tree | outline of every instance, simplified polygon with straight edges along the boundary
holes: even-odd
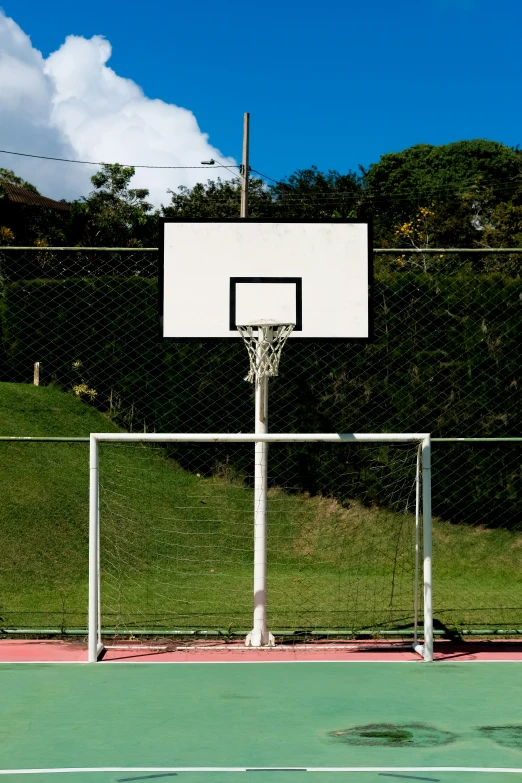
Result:
[[[24,180],[20,177],[16,175],[14,171],[6,169],[0,167],[0,179],[12,184],[18,185],[34,193],[39,194],[39,192],[33,184],[28,182]]]
[[[329,219],[334,216],[351,217],[361,216],[364,209],[364,198],[359,177],[351,171],[346,176],[332,170],[325,174],[313,167],[309,169],[298,170],[282,181],[268,187],[261,179],[251,178],[249,182],[249,217],[298,218],[320,218]],[[198,184],[192,188],[180,187],[177,194],[171,191],[171,204],[163,208],[164,216],[230,218],[239,216],[240,205],[241,183],[239,179],[223,181],[219,179],[205,184]]]
[[[413,219],[420,207],[428,207],[434,203],[438,206],[438,214],[442,222],[439,237],[454,237],[458,244],[470,241],[487,221],[489,213],[498,203],[519,197],[521,190],[521,175],[522,153],[499,143],[481,139],[436,146],[419,144],[398,153],[388,153],[362,173],[367,201],[374,216],[376,240],[379,244],[391,244],[396,226]],[[455,215],[458,215],[459,231],[455,232]]]
[[[364,213],[364,196],[361,179],[358,175],[351,171],[344,175],[332,169],[325,174],[313,166],[308,169],[298,170],[285,179],[270,187],[275,201],[276,213],[280,216],[303,218],[321,218],[328,219],[334,216],[351,217],[362,217]]]
[[[206,184],[198,183],[191,189],[184,186],[180,186],[177,193],[169,189],[172,203],[162,208],[162,214],[167,217],[233,218],[240,216],[241,184],[240,179],[236,178],[224,181],[219,178],[215,181],[209,180]],[[274,213],[273,196],[262,180],[255,178],[249,178],[249,217],[271,217]]]
[[[522,205],[514,203],[511,201],[497,204],[490,213],[488,223],[484,226],[482,236],[482,245],[489,247],[522,247]]]
[[[123,247],[141,247],[157,243],[157,212],[153,212],[152,205],[146,201],[149,194],[148,189],[133,189],[129,186],[136,169],[118,164],[103,164],[101,170],[90,178],[94,188],[87,198],[74,203],[71,225],[71,234],[79,238],[81,244],[88,246]]]

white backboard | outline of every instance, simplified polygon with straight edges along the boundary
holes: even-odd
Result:
[[[252,219],[222,220],[161,219],[160,224],[160,314],[162,318],[162,338],[168,340],[240,339],[235,325],[262,319],[296,323],[291,338],[362,340],[370,338],[371,233],[369,223],[338,219],[330,221],[272,221]]]

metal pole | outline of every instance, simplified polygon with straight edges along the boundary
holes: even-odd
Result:
[[[415,564],[414,587],[414,637],[413,646],[415,650],[418,643],[418,632],[419,576],[420,537],[420,488],[421,482],[420,478],[421,450],[422,446],[420,444],[417,451],[416,474],[416,493],[415,516]]]
[[[372,254],[412,254],[417,253],[462,255],[465,254],[479,254],[486,255],[491,254],[495,255],[502,254],[522,254],[522,247],[508,248],[403,248],[372,248]],[[138,250],[140,253],[157,252],[159,247],[104,247],[72,246],[50,246],[45,248],[46,252],[55,251],[63,252],[68,251],[80,252],[85,251],[131,253],[136,253]],[[11,251],[21,251],[40,252],[42,249],[34,246],[0,246],[0,250]]]
[[[423,656],[425,661],[429,662],[433,661],[433,620],[432,597],[432,516],[431,493],[431,445],[429,434],[422,442],[422,484],[423,506],[423,552],[424,562],[423,566],[424,588],[424,643]]]
[[[0,436],[0,442],[4,441],[25,442],[61,442],[90,443],[90,437],[58,437],[50,436],[46,437],[20,436]]]
[[[258,647],[263,646],[272,646],[275,638],[268,632],[267,625],[267,501],[268,443],[256,441],[255,447],[254,500],[254,607],[253,630],[247,635],[246,646]],[[268,430],[268,378],[262,371],[260,377],[255,380],[255,434],[266,435]],[[258,341],[257,345],[258,359],[258,367],[262,365],[264,351],[263,342],[271,337],[261,326],[258,330]]]
[[[267,596],[266,581],[267,571],[266,554],[267,532],[267,468],[268,446],[267,442],[256,442],[255,446],[254,541],[254,618],[251,645],[256,647],[267,644]],[[267,387],[268,381],[266,377],[262,377],[256,384],[256,407],[255,432],[264,435],[267,431]]]
[[[266,550],[267,546],[267,480],[268,446],[266,442],[255,441],[254,493],[254,608],[253,629],[247,636],[246,645],[256,647],[274,644],[274,639],[267,629],[267,592],[266,588],[267,574]],[[268,380],[262,371],[260,377],[255,379],[255,435],[266,435],[268,430]],[[249,141],[249,113],[244,113],[243,148],[241,172],[241,218],[248,218]],[[268,336],[261,326],[258,331],[257,351],[259,368],[263,360],[263,342]]]
[[[242,167],[241,165],[241,197],[240,218],[248,218],[248,190],[249,168],[249,113],[244,113],[243,138]]]
[[[91,435],[90,444],[90,480],[89,503],[89,596],[88,619],[88,662],[96,662],[102,647],[99,635],[99,473],[98,444],[96,438]]]
[[[254,433],[168,433],[116,433],[96,433],[96,441],[109,442],[152,442],[156,443],[175,442],[223,442],[254,443],[258,441],[280,443],[327,442],[331,443],[378,442],[417,442],[422,441],[428,436],[424,433],[394,434],[343,433],[315,434],[287,434],[275,433],[262,435]],[[9,436],[8,440],[13,440]]]

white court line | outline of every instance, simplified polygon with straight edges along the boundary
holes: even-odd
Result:
[[[220,773],[224,772],[239,773],[244,773],[252,771],[263,771],[272,772],[280,771],[341,773],[372,772],[382,773],[413,772],[424,772],[428,773],[441,772],[500,773],[522,773],[522,768],[504,768],[496,767],[492,768],[476,767],[375,767],[371,766],[359,767],[268,767],[253,766],[249,767],[91,767],[69,768],[43,768],[0,770],[0,775],[29,774],[84,773],[129,773],[169,773],[193,772],[200,773]]]
[[[168,666],[175,665],[222,665],[239,664],[243,665],[250,664],[294,664],[311,663],[318,664],[325,663],[348,664],[370,664],[374,665],[381,664],[426,664],[420,657],[418,659],[406,660],[355,660],[333,659],[291,660],[254,660],[244,661],[240,660],[224,661],[146,661],[136,661],[130,659],[126,662],[130,665],[145,665],[149,666],[158,665]],[[480,664],[507,663],[522,664],[522,658],[514,659],[463,660],[461,657],[460,658],[436,659],[432,662],[442,664],[452,663],[476,665]],[[0,660],[0,666],[7,664],[27,665],[36,664],[40,665],[45,664],[54,666],[59,665],[77,665],[92,666],[89,661],[60,661],[38,660],[31,661],[9,660]],[[126,661],[119,659],[98,661],[104,665],[120,665]]]
[[[255,660],[243,661],[239,660],[223,661],[139,661],[128,660],[128,662],[133,664],[138,663],[146,663],[149,665],[165,665],[176,664],[180,665],[191,664],[210,664],[214,665],[241,664],[256,664],[261,663],[280,664],[325,663],[348,664],[381,664],[385,663],[400,664],[424,664],[426,663],[421,657],[409,660],[355,660],[333,659],[315,659],[307,660],[303,659],[295,660]],[[522,658],[517,659],[465,660],[460,658],[444,659],[436,659],[432,663],[455,663],[464,664],[497,663],[503,662],[510,663],[522,663]],[[122,659],[108,659],[97,662],[105,664],[122,664]]]

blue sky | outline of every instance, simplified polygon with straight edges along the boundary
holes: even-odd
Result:
[[[149,98],[157,98],[192,111],[211,144],[227,156],[240,160],[243,111],[251,112],[251,166],[277,179],[311,164],[344,172],[378,160],[382,154],[420,143],[441,144],[478,137],[496,140],[513,147],[521,142],[521,55],[522,3],[518,0],[433,0],[392,2],[384,0],[350,3],[333,0],[326,3],[289,0],[265,0],[261,3],[230,2],[167,3],[106,0],[72,3],[68,0],[4,0],[3,9],[22,29],[45,57],[60,47],[68,35],[106,37],[113,48],[108,64],[116,73],[137,83]]]

